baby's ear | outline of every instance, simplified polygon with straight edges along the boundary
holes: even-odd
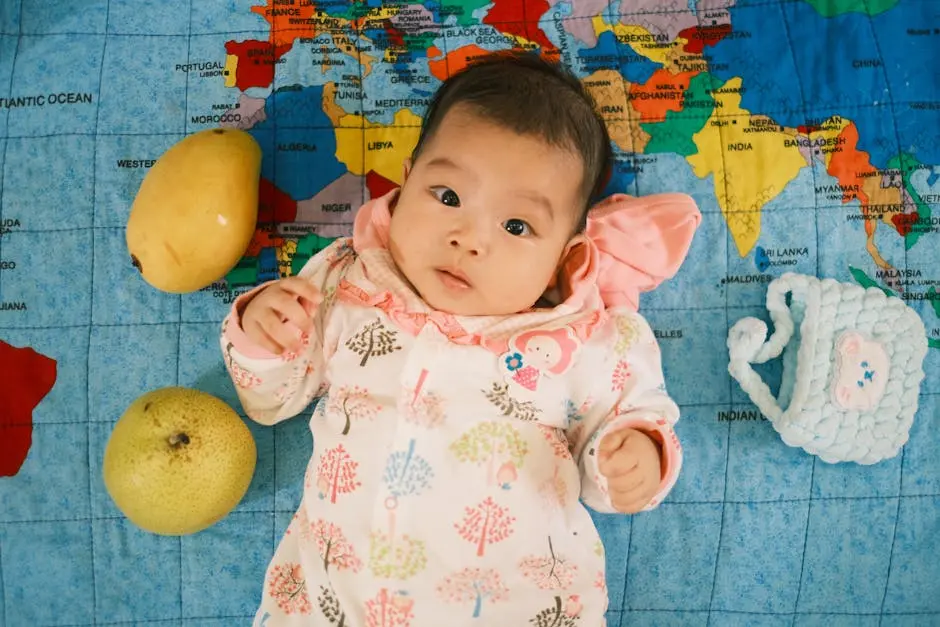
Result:
[[[573,258],[578,258],[586,252],[587,236],[583,233],[578,233],[570,238],[564,249],[559,261],[558,267],[561,268],[569,261]]]
[[[577,273],[584,265],[588,254],[587,241],[587,236],[581,232],[571,237],[562,252],[557,263],[556,270],[548,287],[550,289],[555,287],[558,281],[562,276]]]
[[[406,158],[403,163],[402,178],[402,185],[405,182],[410,174],[413,164],[411,158]]]

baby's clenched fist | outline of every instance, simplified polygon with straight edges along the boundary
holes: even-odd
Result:
[[[661,478],[661,455],[659,446],[645,433],[636,429],[626,428],[611,432],[601,440],[598,452],[599,471],[607,478],[609,497],[614,508],[623,513],[633,514],[638,512],[648,505],[659,489]]]
[[[313,328],[313,315],[322,298],[318,290],[304,278],[294,276],[280,280],[266,288],[252,298],[245,308],[241,316],[242,329],[249,338],[259,346],[275,354],[296,350],[301,346],[304,335],[311,332]]]

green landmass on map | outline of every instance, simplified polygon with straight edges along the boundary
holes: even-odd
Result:
[[[723,82],[702,71],[691,79],[683,98],[683,102],[711,102],[713,107],[695,107],[676,111],[670,110],[666,112],[664,121],[652,123],[640,123],[641,128],[649,134],[650,138],[644,150],[645,154],[664,153],[676,153],[686,158],[697,153],[698,149],[693,140],[693,136],[703,128],[712,114],[714,107],[714,100],[710,94],[710,90],[719,88]]]
[[[415,33],[405,33],[402,38],[405,49],[411,51],[423,51],[433,46],[435,39],[440,35],[434,31],[427,31]]]
[[[450,0],[441,4],[440,12],[444,15],[452,15],[456,16],[458,25],[463,26],[468,26],[478,24],[479,20],[475,19],[473,15],[474,11],[490,4],[490,0]]]
[[[819,13],[825,17],[833,17],[847,13],[867,13],[870,17],[888,10],[897,5],[899,0],[804,0],[809,4]]]
[[[257,285],[259,279],[270,280],[279,276],[281,272],[275,258],[275,265],[268,267],[264,264],[271,264],[258,256],[244,256],[235,267],[226,274],[225,280],[229,287],[240,287]],[[329,246],[337,238],[329,238],[320,236],[314,233],[309,233],[297,241],[296,249],[290,258],[291,268],[291,275],[297,275],[310,258]]]
[[[883,291],[888,297],[896,296],[893,291],[884,287],[870,277],[862,270],[853,266],[849,266],[850,273],[859,285],[866,288],[877,288]]]
[[[258,284],[259,270],[259,258],[256,256],[244,256],[235,267],[226,274],[225,281],[229,288],[252,286]]]
[[[341,5],[331,3],[322,5],[321,10],[329,17],[352,21],[360,19],[368,15],[372,8],[365,3],[355,2],[337,11],[336,8]],[[390,4],[402,4],[393,0]]]
[[[889,169],[897,169],[901,171],[905,190],[913,200],[917,208],[918,219],[911,225],[911,229],[905,236],[905,249],[910,250],[925,233],[929,232],[929,225],[932,213],[929,207],[918,194],[911,181],[912,173],[922,165],[915,157],[906,153],[902,153],[897,157],[892,158],[887,164]]]
[[[868,288],[872,287],[880,289],[889,297],[896,296],[894,292],[882,286],[869,276],[862,270],[853,266],[849,266],[849,270],[856,282],[863,287]],[[936,315],[940,318],[940,294],[932,285],[927,293],[929,301],[933,308]],[[940,338],[928,338],[928,346],[931,348],[936,348],[940,349]]]

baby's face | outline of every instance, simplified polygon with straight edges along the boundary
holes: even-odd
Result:
[[[531,308],[552,281],[568,247],[582,241],[582,236],[571,236],[580,216],[579,189],[583,174],[582,162],[577,155],[493,124],[457,106],[448,113],[408,173],[392,213],[389,248],[395,262],[410,283],[432,308],[460,315],[499,315],[519,312]]]

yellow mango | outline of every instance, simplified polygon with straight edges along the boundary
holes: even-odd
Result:
[[[160,290],[172,293],[186,293],[199,290],[223,278],[239,261],[247,249],[256,226],[258,209],[258,194],[262,153],[259,144],[246,132],[228,127],[199,131],[180,140],[160,156],[144,178],[132,205],[126,228],[126,241],[131,261],[146,282]]]

